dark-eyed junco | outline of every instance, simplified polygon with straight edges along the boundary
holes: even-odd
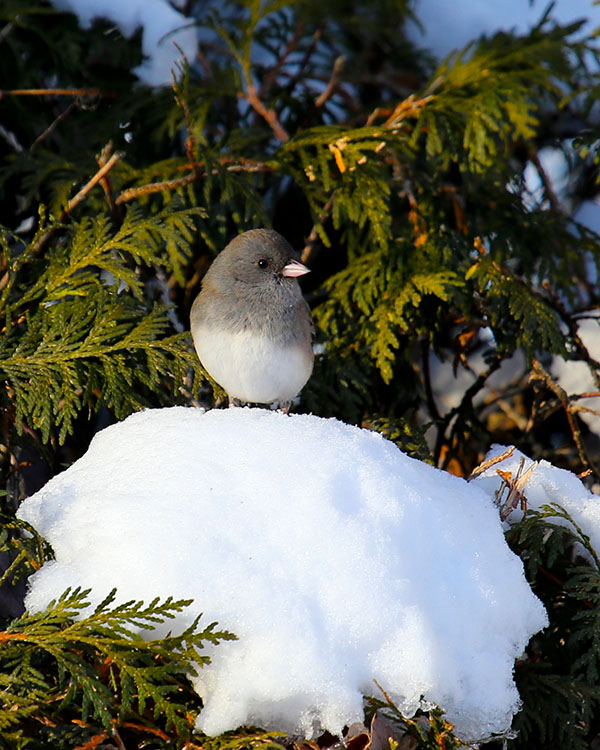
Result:
[[[245,232],[231,241],[212,263],[202,282],[202,288],[194,302],[191,312],[191,331],[196,351],[202,364],[211,376],[234,401],[270,404],[279,403],[280,408],[286,410],[310,377],[313,368],[312,325],[309,309],[296,278],[310,271],[297,259],[298,255],[281,235],[272,230],[257,229]]]

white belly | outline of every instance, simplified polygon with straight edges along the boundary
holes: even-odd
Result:
[[[246,333],[229,334],[225,332],[215,333],[199,325],[192,333],[196,350],[202,364],[214,380],[226,391],[229,396],[243,401],[261,403],[271,403],[275,401],[291,401],[300,391],[310,376],[313,364],[311,353],[297,346],[283,347],[262,336]]]

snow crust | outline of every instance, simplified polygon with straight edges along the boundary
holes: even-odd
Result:
[[[568,512],[574,521],[590,539],[591,544],[596,552],[600,552],[600,496],[589,491],[578,477],[572,472],[555,466],[544,460],[535,461],[516,449],[512,455],[488,469],[473,481],[488,494],[494,494],[503,483],[496,470],[511,473],[513,480],[519,476],[526,477],[518,486],[527,499],[527,505],[529,509],[539,510],[542,505],[558,504]],[[507,446],[494,445],[487,454],[486,460],[499,456],[507,450]],[[507,518],[507,523],[511,524],[520,521],[524,514],[520,508],[515,508]],[[551,517],[551,523],[574,529],[566,519]]]
[[[212,648],[212,664],[203,669],[194,686],[206,702],[197,727],[210,735],[248,723],[310,736],[325,728],[334,733],[362,717],[363,694],[378,695],[375,678],[408,714],[416,709],[422,696],[443,706],[464,737],[475,739],[507,729],[520,701],[512,677],[514,662],[532,635],[547,624],[545,611],[525,580],[520,560],[507,548],[496,508],[482,488],[408,457],[380,435],[330,419],[252,409],[212,410],[177,407],[140,412],[96,435],[86,455],[22,504],[19,514],[49,539],[57,556],[32,577],[26,607],[37,612],[70,586],[91,587],[94,604],[117,586],[119,600],[174,596],[196,600],[174,626],[183,629],[198,612],[240,637]]]
[[[189,25],[190,21],[165,0],[51,0],[52,4],[59,10],[76,14],[83,28],[89,27],[95,19],[103,18],[115,22],[125,37],[131,36],[141,26],[143,30],[142,39],[142,51],[146,58],[134,71],[143,82],[151,86],[170,85],[172,81],[171,71],[183,53],[190,62],[194,61],[197,51],[196,30]]]

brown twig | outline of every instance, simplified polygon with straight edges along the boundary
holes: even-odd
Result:
[[[304,23],[299,21],[292,37],[274,65],[272,65],[264,77],[261,87],[260,93],[260,97],[263,98],[267,95],[274,83],[280,70],[291,53],[296,49],[304,28]]]
[[[427,95],[417,99],[413,93],[396,104],[393,110],[380,108],[376,108],[367,118],[366,125],[371,126],[379,116],[384,116],[387,118],[381,127],[392,129],[398,128],[403,120],[409,117],[418,115],[421,111],[434,96]]]
[[[100,180],[100,184],[104,192],[107,203],[112,216],[116,218],[117,210],[112,195],[112,190],[110,181],[108,175],[104,174]],[[112,142],[109,142],[102,150],[96,158],[99,167],[104,168],[108,163],[111,156],[112,148]]]
[[[73,198],[69,202],[59,217],[59,221],[62,222],[66,220],[74,208],[85,199],[94,186],[99,183],[102,179],[123,156],[124,152],[115,152],[108,160]],[[54,232],[54,229],[49,229],[40,236],[34,246],[34,252],[38,253]]]
[[[579,334],[579,320],[584,319],[583,314],[576,318],[565,308],[563,301],[555,291],[551,287],[547,280],[543,280],[541,286],[551,299],[554,308],[567,328],[575,346],[580,359],[586,362],[590,368],[596,387],[600,387],[600,378],[596,371],[600,370],[600,360],[593,359]]]
[[[291,76],[286,86],[286,94],[290,96],[299,81],[303,80],[305,68],[308,64],[323,33],[323,29],[319,26],[315,31],[302,59],[298,65],[293,76]]]
[[[546,387],[557,397],[566,415],[572,435],[580,460],[584,466],[591,468],[597,476],[600,476],[600,472],[588,455],[586,450],[581,432],[575,416],[574,409],[565,390],[559,385],[543,367],[536,358],[532,363],[532,379],[536,379],[541,380]]]
[[[117,95],[112,92],[104,92],[97,88],[85,89],[47,89],[24,89],[0,90],[0,98],[10,95],[15,96],[73,96],[78,97],[82,96],[97,97],[114,97]]]
[[[197,142],[194,133],[194,125],[188,105],[187,100],[181,94],[175,75],[173,73],[173,78],[172,87],[175,94],[175,101],[178,107],[182,110],[187,130],[187,135],[185,143],[187,159],[192,164],[195,174],[197,171],[197,157],[196,153],[197,147]]]
[[[509,446],[504,452],[497,456],[490,459],[485,460],[475,467],[469,476],[467,481],[470,481],[478,476],[491,467],[512,456],[515,450],[515,446]]]
[[[93,750],[99,746],[105,740],[109,738],[108,732],[103,732],[93,736],[90,740],[82,745],[78,745],[74,747],[74,750]]]
[[[131,729],[142,732],[146,732],[154,735],[165,741],[169,741],[170,737],[157,727],[148,726],[131,722],[125,721],[120,724],[121,728]]]
[[[317,228],[318,224],[322,224],[328,217],[334,202],[335,196],[335,189],[319,214],[317,222],[314,223],[301,254],[301,260],[304,264],[312,257],[318,237],[318,232]]]
[[[112,734],[112,738],[114,742],[115,742],[118,749],[119,750],[126,750],[126,748],[120,735],[116,727],[113,730]]]
[[[69,200],[67,206],[62,213],[59,220],[63,222],[76,206],[85,199],[94,186],[100,182],[120,159],[124,156],[124,152],[115,152],[108,160],[73,198]]]
[[[278,140],[283,143],[289,142],[290,137],[279,121],[275,112],[271,109],[267,109],[263,102],[259,97],[255,87],[252,83],[248,82],[247,86],[247,90],[245,94],[239,94],[244,97],[256,112],[265,119],[270,126]]]
[[[65,110],[57,116],[53,122],[47,127],[45,131],[38,136],[32,144],[29,149],[31,153],[37,145],[41,142],[49,135],[53,132],[60,122],[68,116],[76,105],[75,102],[71,102]]]
[[[4,26],[0,32],[0,43],[2,43],[7,36],[11,33],[14,27],[14,23],[13,22],[9,22]]]
[[[0,642],[4,641],[17,640],[28,640],[27,635],[19,632],[13,633],[4,631],[0,633]]]
[[[450,451],[442,465],[439,464],[442,453],[446,431],[457,415],[465,412],[467,404],[472,404],[472,401],[476,394],[485,386],[488,379],[501,365],[504,358],[502,355],[498,355],[489,366],[487,370],[479,374],[473,383],[468,387],[464,393],[460,403],[445,414],[439,426],[433,453],[435,465],[439,468],[444,468],[446,464],[450,459]],[[448,441],[451,445],[456,424],[456,422],[452,427]]]
[[[332,94],[338,83],[339,77],[347,59],[343,55],[336,58],[329,81],[325,89],[315,101],[315,107],[319,108],[323,106],[327,100]]]
[[[195,162],[181,167],[185,169],[193,169],[194,173],[177,179],[147,184],[139,187],[129,188],[121,192],[115,200],[115,204],[119,205],[140,196],[185,187],[193,182],[206,176],[205,162]],[[271,166],[262,162],[254,162],[250,160],[240,160],[236,163],[229,163],[231,159],[225,159],[219,164],[225,167],[227,171],[236,172],[268,172],[272,170]],[[216,167],[211,170],[211,174],[218,174],[220,169]]]

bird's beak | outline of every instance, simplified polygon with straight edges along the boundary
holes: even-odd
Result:
[[[310,269],[301,263],[293,259],[290,263],[285,266],[282,270],[282,275],[285,277],[298,277],[310,272]]]

